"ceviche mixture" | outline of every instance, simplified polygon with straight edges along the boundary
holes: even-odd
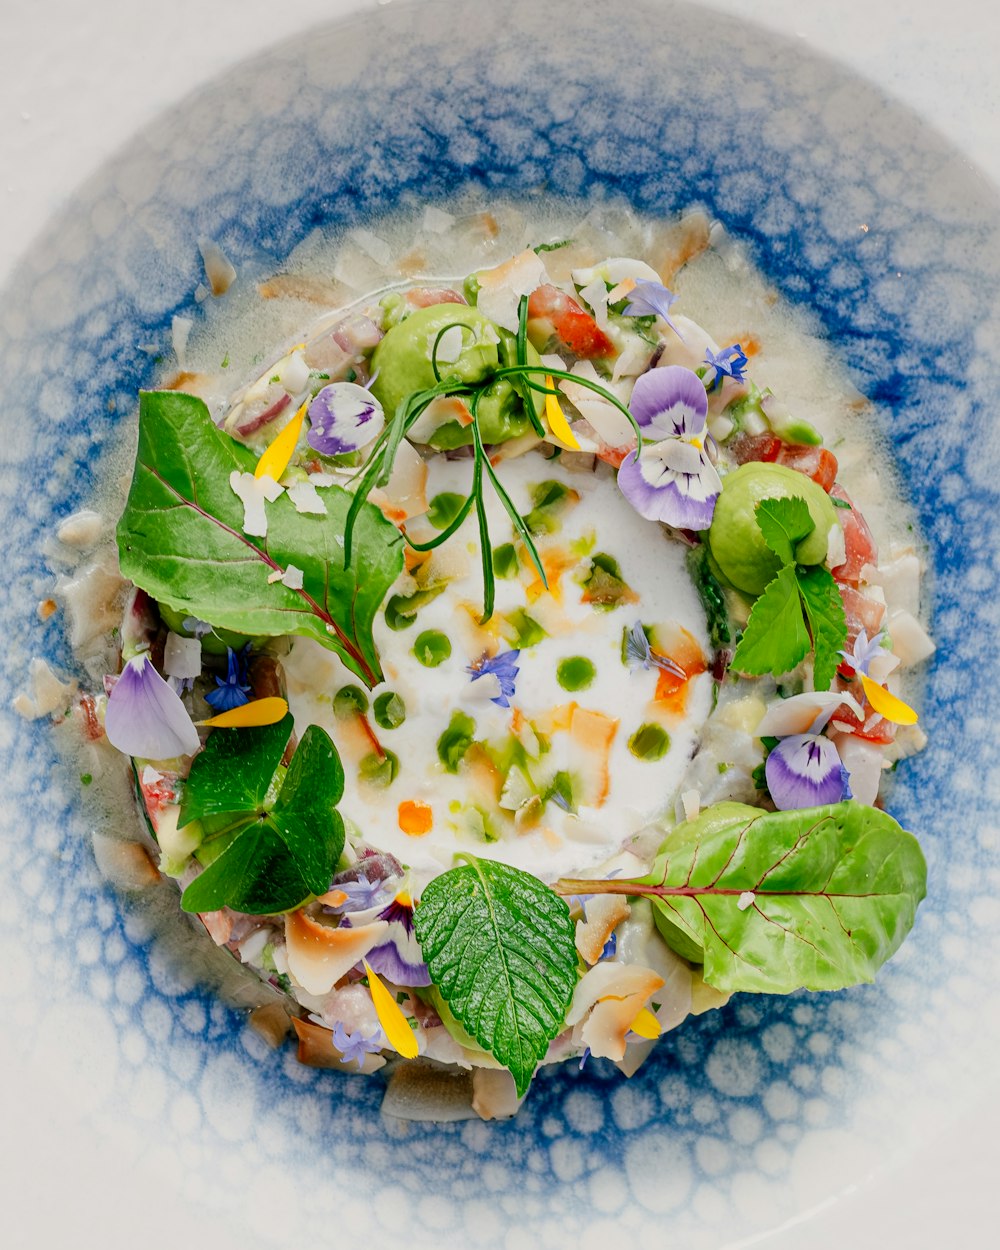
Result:
[[[662,1033],[741,992],[832,990],[870,980],[908,934],[926,885],[920,845],[882,809],[882,780],[924,743],[905,676],[934,649],[919,618],[921,557],[905,527],[878,543],[840,470],[838,455],[892,505],[892,482],[868,444],[791,408],[754,373],[772,350],[766,334],[714,301],[712,335],[699,322],[697,266],[736,264],[696,214],[669,228],[632,229],[633,255],[602,254],[594,230],[532,238],[459,276],[409,278],[405,263],[348,304],[321,280],[286,272],[261,288],[301,317],[298,339],[230,392],[228,355],[214,371],[184,370],[140,399],[137,459],[115,539],[125,598],[109,565],[95,593],[90,566],[88,639],[113,637],[121,661],[94,692],[71,695],[70,723],[131,759],[158,871],[178,882],[181,907],[276,993],[255,1018],[275,1042],[293,1027],[303,1062],[367,1075],[391,1064],[398,1114],[412,1114],[414,1073],[463,1074],[469,1105],[484,1118],[513,1114],[541,1063],[608,1058],[630,1076]],[[235,278],[218,248],[202,248],[216,298]],[[360,231],[370,259],[380,239]],[[78,577],[61,584],[71,608]],[[66,524],[95,530],[90,513]],[[798,351],[819,350],[800,332]]]

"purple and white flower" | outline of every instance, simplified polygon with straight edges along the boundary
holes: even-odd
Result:
[[[685,670],[668,657],[654,654],[641,622],[637,621],[625,637],[625,657],[630,669],[641,667],[645,670],[655,667],[671,673],[685,681],[687,677]]]
[[[745,370],[748,362],[747,357],[740,344],[733,344],[715,354],[710,348],[706,348],[705,363],[714,373],[708,385],[708,390],[713,390],[727,377],[741,384],[745,377]]]
[[[321,908],[325,913],[341,916],[371,910],[382,901],[383,896],[392,892],[387,889],[384,881],[380,879],[370,880],[362,876],[356,880],[349,880],[335,883],[330,889],[341,893],[346,897],[339,903],[324,903]]]
[[[632,451],[623,462],[618,473],[618,488],[637,512],[647,519],[661,521],[677,528],[699,530],[709,527],[723,484],[705,449],[703,438],[708,406],[704,384],[697,374],[685,367],[673,365],[649,370],[636,380],[628,407],[644,438],[642,452]]]
[[[519,649],[513,649],[491,658],[484,655],[480,660],[467,667],[466,671],[470,674],[473,682],[484,676],[491,676],[496,679],[500,693],[489,700],[502,708],[510,708],[510,700],[515,694],[515,685],[519,670],[517,663],[520,653]]]
[[[623,311],[626,316],[659,316],[680,338],[684,338],[670,317],[670,310],[679,297],[660,283],[649,280],[638,280],[628,295],[628,302]]]
[[[227,646],[227,677],[215,677],[216,688],[205,695],[206,702],[218,713],[232,710],[247,703],[250,689],[247,679],[248,644],[239,654]]]
[[[351,453],[365,447],[381,433],[386,423],[381,403],[365,387],[349,382],[335,382],[320,390],[310,404],[308,411],[310,426],[307,437],[308,444],[321,455],[333,456]]]
[[[389,925],[386,940],[368,952],[367,961],[372,970],[393,984],[407,986],[427,986],[431,984],[431,978],[413,929],[413,906],[397,896],[389,906],[379,913],[378,919],[387,921]]]
[[[765,778],[772,799],[779,810],[792,810],[839,802],[852,797],[848,772],[833,741],[817,733],[803,733],[784,738],[772,749],[765,762]]]
[[[869,668],[873,660],[885,653],[882,644],[885,637],[884,631],[877,634],[869,640],[865,629],[862,628],[855,640],[851,653],[841,649],[839,653],[858,675],[869,675]]]
[[[123,753],[145,759],[159,760],[194,754],[200,747],[199,735],[180,697],[155,669],[146,651],[128,660],[109,695],[105,718],[105,732],[111,744]]]
[[[337,1021],[332,1032],[332,1044],[339,1052],[344,1062],[356,1062],[360,1070],[363,1066],[367,1055],[378,1053],[387,1045],[380,1028],[371,1037],[365,1036],[359,1029],[352,1033],[348,1033],[342,1021]]]

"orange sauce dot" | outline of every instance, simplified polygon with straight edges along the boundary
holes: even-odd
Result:
[[[423,836],[430,832],[433,826],[433,812],[430,805],[416,800],[405,800],[398,805],[398,821],[400,829],[405,833],[412,836]]]

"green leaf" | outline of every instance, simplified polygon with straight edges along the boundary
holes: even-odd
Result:
[[[334,808],[343,795],[344,775],[337,751],[325,730],[311,724],[303,735],[276,796],[272,800],[276,748],[279,761],[291,729],[291,716],[270,730],[283,729],[283,735],[258,729],[213,731],[204,750],[194,759],[182,802],[182,824],[205,815],[233,815],[232,824],[223,831],[228,840],[224,849],[184,891],[181,907],[190,912],[213,911],[225,906],[251,914],[271,914],[290,910],[327,889],[344,846],[345,832],[342,818]]]
[[[765,498],[755,506],[755,516],[763,538],[769,549],[786,565],[794,564],[796,559],[795,553],[799,543],[816,529],[805,500],[798,497],[785,498]]]
[[[229,485],[232,471],[252,472],[256,460],[248,450],[216,428],[203,401],[178,392],[146,392],[141,395],[137,461],[126,507],[117,531],[122,573],[152,596],[177,611],[250,636],[308,635],[339,654],[347,666],[370,686],[382,678],[372,633],[372,622],[386,592],[402,568],[402,537],[374,506],[364,504],[356,521],[354,563],[344,569],[344,530],[352,495],[338,487],[323,488],[327,516],[298,514],[286,493],[267,506],[268,534],[265,540],[243,534],[243,505]],[[296,591],[266,579],[271,572],[291,565],[303,570],[303,589]]]
[[[798,583],[812,638],[815,655],[814,664],[814,683],[817,690],[829,690],[839,663],[839,651],[845,646],[847,639],[847,626],[843,602],[832,574],[822,566],[797,570]]]
[[[606,882],[617,890],[650,897],[664,941],[686,957],[703,959],[705,981],[722,991],[787,993],[797,989],[832,990],[872,980],[876,971],[896,951],[913,924],[916,910],[926,891],[926,865],[917,840],[885,812],[851,801],[812,809],[771,813],[737,803],[718,803],[672,830],[639,890],[634,883]]]
[[[754,603],[746,628],[733,656],[732,667],[738,671],[752,675],[774,674],[778,675],[788,672],[804,659],[810,648],[810,639],[805,624],[799,588],[794,567],[785,565]]]
[[[526,1092],[536,1068],[564,1024],[577,981],[575,931],[566,902],[534,876],[494,861],[470,859],[469,863],[446,872],[429,883],[414,914],[415,931],[432,980],[463,1028],[512,1073],[519,1096]]]

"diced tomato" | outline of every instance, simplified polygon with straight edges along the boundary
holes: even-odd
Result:
[[[839,466],[837,459],[832,452],[823,447],[794,444],[783,444],[777,459],[778,463],[794,469],[806,475],[828,492],[834,487]]]
[[[104,731],[97,716],[95,699],[89,695],[85,695],[80,700],[79,705],[83,723],[85,737],[92,742],[99,741],[104,735]]]
[[[846,555],[846,561],[832,570],[833,575],[838,582],[857,585],[864,564],[877,564],[878,554],[873,536],[862,514],[852,503],[848,495],[838,484],[830,490],[831,497],[841,500],[851,505],[849,509],[838,509],[844,532]]]
[[[554,337],[568,351],[579,358],[611,358],[617,353],[614,344],[597,323],[574,299],[554,286],[546,283],[536,289],[528,298],[528,336],[536,350],[544,352]]]
[[[868,638],[872,638],[880,631],[885,614],[885,605],[865,595],[853,587],[843,584],[838,584],[838,588],[844,607],[847,626],[847,640],[844,649],[849,651],[863,628]],[[845,672],[853,671],[849,666],[841,665],[841,670]]]
[[[757,435],[739,434],[728,447],[738,464],[753,462],[776,462],[785,444],[780,438],[770,432]]]
[[[837,726],[841,726],[851,735],[873,743],[886,744],[894,741],[897,727],[891,722],[880,716],[876,716],[867,701],[861,700],[866,719],[860,720],[848,707],[841,707],[834,716],[833,723]]]
[[[613,468],[618,469],[629,454],[634,448],[628,445],[613,448],[606,445],[602,444],[596,453],[597,458],[612,466]]]

